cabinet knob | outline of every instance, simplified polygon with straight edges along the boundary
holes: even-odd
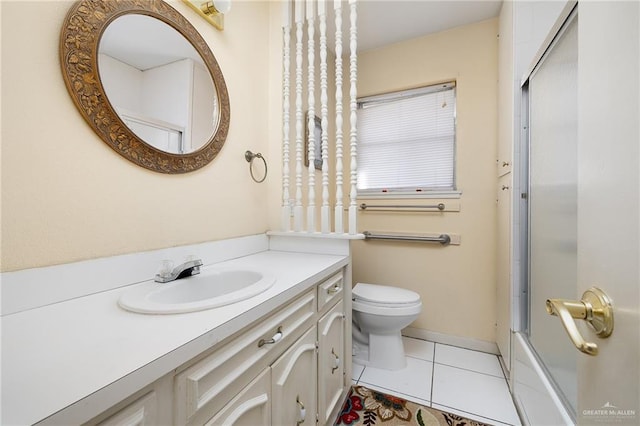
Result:
[[[331,352],[334,357],[335,357],[334,360],[332,370],[332,374],[334,374],[335,370],[337,370],[340,366],[340,359],[338,355],[335,352],[334,348],[333,347]]]
[[[258,347],[261,347],[267,344],[273,344],[277,342],[282,339],[283,336],[282,327],[281,325],[280,327],[278,327],[277,331],[272,338],[267,340],[263,339],[261,339],[258,343]]]
[[[305,422],[306,416],[306,410],[303,403],[300,400],[299,396],[296,397],[296,401],[299,410],[298,415],[297,425],[299,425]]]
[[[339,284],[336,284],[328,289],[327,288],[327,293],[331,295],[336,293],[340,291],[341,288]]]

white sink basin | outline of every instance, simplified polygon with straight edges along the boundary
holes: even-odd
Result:
[[[156,314],[169,314],[199,311],[227,305],[247,299],[262,293],[272,287],[275,281],[275,275],[249,269],[229,269],[212,267],[214,268],[203,268],[200,274],[167,283],[150,282],[137,286],[122,294],[118,302],[121,307],[132,312]]]

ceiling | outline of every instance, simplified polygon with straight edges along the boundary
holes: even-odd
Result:
[[[456,27],[484,20],[498,16],[503,0],[358,0],[357,5],[358,51],[364,51]],[[127,15],[117,19],[111,23],[103,35],[100,44],[100,51],[135,67],[141,71],[175,61],[185,57],[200,60],[199,56],[190,44],[174,30],[155,19],[141,15]],[[343,2],[343,52],[348,51],[349,23],[348,5]],[[334,46],[332,24],[328,24],[328,45],[330,49]],[[328,19],[333,20],[332,2],[327,1]]]
[[[465,0],[358,0],[357,9],[358,50],[363,51],[441,31],[448,29],[481,21],[498,16],[503,0]],[[343,11],[344,20],[348,22],[347,12]]]

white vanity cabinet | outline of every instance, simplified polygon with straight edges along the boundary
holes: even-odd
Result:
[[[115,425],[286,425],[323,425],[333,421],[351,380],[346,374],[345,340],[347,319],[345,312],[344,294],[345,276],[342,269],[337,273],[320,279],[318,283],[240,331],[228,337],[211,348],[93,420],[90,424]]]
[[[316,421],[316,370],[317,363],[316,330],[315,326],[310,329],[279,358],[274,364],[263,371],[206,424],[211,425],[233,425],[242,426],[295,424],[300,425],[315,425]]]
[[[224,343],[177,374],[174,381],[174,423],[182,425],[200,425],[206,423],[263,370],[268,367],[302,334],[314,324],[316,309],[316,303],[314,291],[307,292],[266,318],[260,320],[249,329],[227,339],[228,343]]]
[[[256,423],[253,416],[246,424],[244,418],[228,417],[226,413],[231,410],[226,407],[213,419],[211,424],[235,424],[310,425],[331,423],[336,413],[336,406],[341,403],[350,380],[345,376],[345,326],[346,322],[343,299],[344,287],[344,276],[342,271],[319,283],[313,291],[318,304],[317,312],[314,318],[317,323],[308,330],[270,366],[271,386],[271,395],[263,394],[261,401],[271,401],[271,422]],[[246,395],[236,397],[228,406],[244,405],[252,417],[256,411],[267,412],[262,408],[254,408],[256,399],[254,393],[247,391]]]
[[[267,368],[206,424],[211,425],[235,425],[239,426],[272,425],[316,425],[316,412],[317,388],[316,381],[317,361],[316,326],[310,329],[295,343],[271,366]]]

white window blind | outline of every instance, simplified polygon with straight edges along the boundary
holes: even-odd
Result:
[[[455,190],[455,82],[422,88],[359,99],[357,114],[358,140],[358,192],[373,192],[449,190]]]

